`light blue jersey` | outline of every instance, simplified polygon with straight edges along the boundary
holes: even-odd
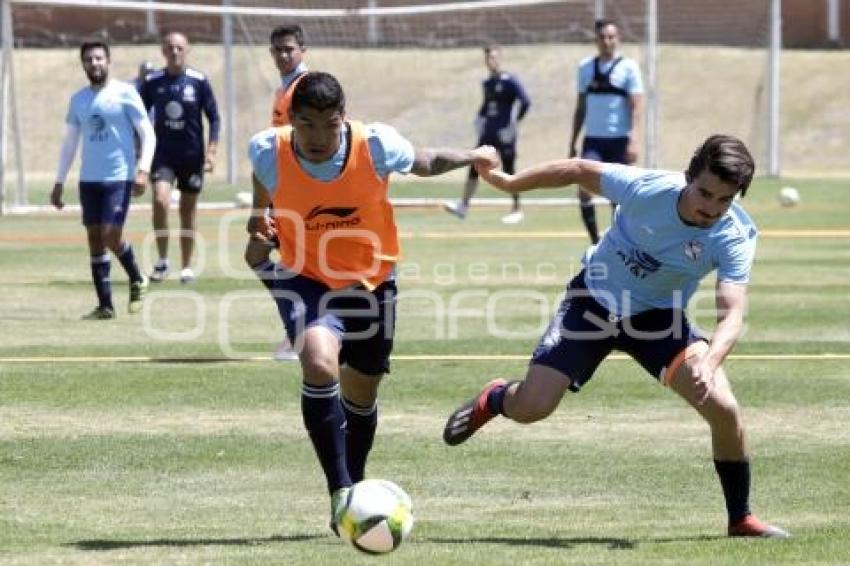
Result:
[[[685,224],[679,215],[677,205],[681,193],[687,184],[683,174],[665,171],[649,170],[621,165],[610,164],[605,166],[601,179],[602,194],[618,204],[612,225],[597,246],[591,248],[585,257],[586,268],[585,281],[594,298],[611,312],[621,316],[629,316],[652,308],[684,308],[704,276],[716,269],[718,281],[746,284],[749,279],[756,246],[757,230],[752,220],[735,201],[726,213],[710,228],[701,228]]]
[[[617,94],[607,93],[588,93],[595,76],[594,57],[588,57],[581,62],[578,68],[577,85],[579,94],[586,94],[585,124],[585,137],[615,138],[628,136],[632,130],[631,109],[628,98]],[[615,66],[611,68],[617,58],[599,62],[600,73],[609,74],[610,84],[630,95],[643,93],[643,85],[639,67],[634,60],[627,58],[620,59]]]
[[[119,181],[133,180],[136,160],[134,140],[134,123],[146,117],[147,113],[138,92],[133,86],[122,81],[110,80],[100,89],[94,90],[88,85],[74,94],[70,101],[66,122],[79,128],[82,138],[80,181],[86,182]]]
[[[308,71],[306,64],[302,62],[296,68],[285,75],[281,76],[281,86],[284,90],[288,89],[291,84],[297,78]]]
[[[412,144],[398,133],[393,127],[378,122],[366,125],[369,150],[376,173],[382,178],[393,172],[408,173],[413,165],[414,151]],[[272,196],[277,185],[277,150],[276,146],[277,134],[275,128],[269,128],[254,135],[250,141],[248,153],[256,176]],[[338,150],[331,159],[322,163],[312,163],[298,156],[299,164],[306,173],[315,179],[326,182],[335,179],[340,173],[345,162],[347,151],[347,125],[341,134],[341,142]]]

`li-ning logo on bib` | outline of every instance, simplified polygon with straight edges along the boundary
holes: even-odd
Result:
[[[323,207],[320,205],[313,208],[305,217],[305,229],[309,231],[334,229],[354,227],[360,224],[361,220],[359,216],[352,218],[348,218],[358,210],[356,207]],[[337,217],[339,220],[320,221],[310,222],[323,214]]]

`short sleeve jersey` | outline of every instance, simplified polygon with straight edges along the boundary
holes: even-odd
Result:
[[[594,78],[594,57],[589,57],[582,60],[578,68],[577,85],[579,94],[587,94],[584,126],[586,136],[608,138],[627,137],[632,129],[629,101],[625,97],[609,93],[588,93],[588,88]],[[615,59],[599,62],[600,72],[610,74],[609,78],[611,85],[622,89],[630,95],[643,93],[643,85],[639,67],[633,59],[623,57],[612,69]]]
[[[204,155],[205,146],[204,139],[203,113],[207,116],[210,128],[210,141],[218,141],[220,121],[215,98],[209,82],[203,73],[188,67],[184,72],[177,75],[170,75],[163,69],[150,73],[146,78],[140,90],[141,96],[147,109],[153,109],[154,126],[157,139],[156,156],[167,156],[172,159],[187,158],[198,158]]]
[[[586,259],[585,281],[594,298],[610,311],[621,316],[629,316],[652,308],[684,308],[704,276],[716,269],[718,281],[746,284],[749,280],[756,247],[757,229],[748,214],[735,202],[715,224],[707,229],[688,225],[679,216],[677,204],[686,183],[683,174],[611,164],[604,167],[601,182],[602,194],[618,204],[611,228],[597,245],[589,250]]]
[[[80,129],[82,140],[80,180],[85,182],[124,181],[134,179],[136,158],[134,141],[135,123],[147,117],[142,101],[134,87],[122,81],[110,80],[102,88],[95,90],[88,86],[78,91],[71,97],[65,122]]]
[[[379,123],[373,123],[366,126],[369,150],[376,173],[383,178],[392,172],[407,173],[411,170],[414,158],[414,149],[411,143],[397,132],[393,127]],[[249,157],[253,167],[254,173],[272,196],[277,186],[277,132],[275,128],[269,128],[254,135],[249,144]],[[323,163],[315,164],[298,157],[299,164],[311,177],[323,181],[331,181],[339,175],[345,162],[347,151],[347,136],[345,130],[341,134],[340,147],[331,159]]]

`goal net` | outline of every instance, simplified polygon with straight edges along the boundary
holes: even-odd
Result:
[[[305,28],[308,67],[336,74],[345,89],[351,118],[390,123],[416,144],[470,147],[475,143],[474,117],[481,103],[481,81],[486,75],[481,47],[492,42],[503,46],[503,68],[518,75],[528,91],[533,105],[521,126],[518,147],[518,167],[566,155],[576,94],[576,68],[581,59],[595,53],[593,20],[604,15],[621,26],[622,53],[655,70],[655,84],[647,84],[648,96],[657,103],[657,134],[652,149],[658,166],[682,168],[701,135],[719,131],[734,133],[763,148],[764,87],[769,0],[703,2],[683,0],[657,14],[658,50],[647,48],[647,0],[499,0],[415,2],[408,0],[292,0],[284,8],[270,0],[238,0],[181,4],[149,1],[95,0],[16,0],[7,4],[8,53],[2,60],[7,87],[4,99],[4,183],[7,203],[44,202],[55,172],[69,95],[86,84],[77,49],[81,41],[92,36],[107,38],[113,46],[111,76],[131,81],[142,60],[162,65],[158,39],[166,31],[182,31],[193,43],[188,63],[208,75],[214,88],[223,122],[222,145],[212,183],[244,182],[250,173],[244,150],[251,135],[268,125],[273,92],[280,80],[268,51],[269,33],[277,25],[296,23]]]

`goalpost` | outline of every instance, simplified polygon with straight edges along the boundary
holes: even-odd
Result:
[[[351,117],[390,123],[418,145],[470,146],[476,141],[472,121],[481,101],[480,82],[485,75],[481,47],[489,42],[504,45],[504,69],[517,73],[531,94],[532,108],[521,127],[518,149],[518,166],[566,156],[574,100],[577,62],[595,53],[593,21],[602,15],[614,19],[621,29],[623,53],[642,64],[647,102],[641,165],[679,167],[694,138],[710,128],[738,133],[763,153],[767,153],[767,108],[773,110],[778,125],[778,106],[766,101],[767,54],[770,4],[780,0],[718,0],[709,4],[698,0],[680,0],[674,8],[659,11],[657,0],[437,0],[426,3],[414,0],[290,0],[283,9],[275,0],[196,0],[216,4],[163,2],[148,0],[2,0],[3,36],[0,142],[0,213],[27,204],[28,193],[37,194],[52,182],[68,96],[85,83],[75,49],[81,40],[97,34],[114,44],[112,76],[130,80],[142,59],[161,64],[157,33],[172,30],[184,31],[194,46],[188,62],[208,75],[219,100],[223,124],[222,159],[212,180],[221,183],[243,182],[250,176],[244,150],[249,136],[268,125],[272,94],[279,80],[268,52],[268,35],[273,26],[299,22],[306,30],[308,67],[337,74],[346,89]],[[674,96],[681,96],[682,78],[665,72],[666,61],[679,65],[696,50],[687,43],[710,44],[723,37],[730,21],[740,28],[732,44],[756,50],[733,54],[756,72],[718,80],[735,80],[743,92],[727,116],[700,108],[685,125],[681,117],[665,111]],[[15,192],[5,191],[14,177]],[[688,75],[699,75],[698,62]]]

